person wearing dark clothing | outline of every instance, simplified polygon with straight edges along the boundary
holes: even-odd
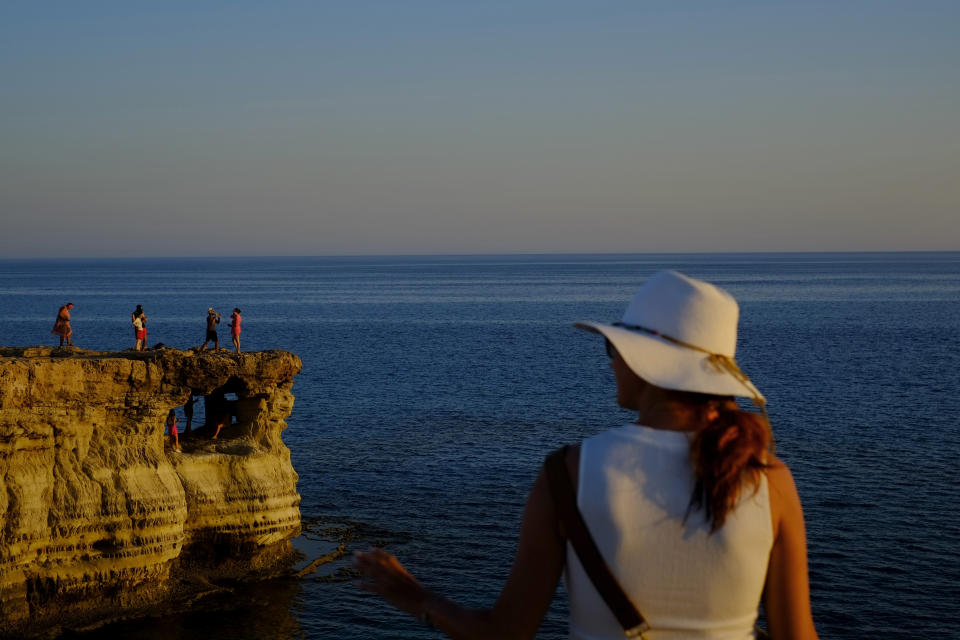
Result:
[[[208,308],[208,315],[206,319],[206,334],[205,341],[198,351],[204,351],[208,342],[213,341],[215,350],[219,350],[219,344],[216,324],[220,324],[221,318],[219,313],[215,312],[214,308]]]
[[[192,434],[192,424],[194,412],[194,405],[197,400],[191,392],[189,400],[183,407],[186,423],[184,431],[184,435]]]

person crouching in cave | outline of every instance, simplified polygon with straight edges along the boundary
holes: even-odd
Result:
[[[224,408],[224,409],[219,415],[216,421],[216,429],[211,439],[217,439],[223,427],[232,424],[232,414],[229,409]]]

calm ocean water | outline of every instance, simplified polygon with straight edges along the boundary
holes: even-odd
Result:
[[[318,550],[337,538],[348,539],[348,550],[385,542],[425,583],[467,605],[491,605],[509,571],[525,496],[546,452],[630,419],[616,404],[602,342],[569,326],[576,319],[616,320],[641,282],[657,269],[674,268],[726,287],[742,302],[739,361],[768,398],[779,454],[793,469],[807,517],[814,615],[822,638],[960,638],[960,513],[956,501],[960,480],[960,253],[875,254],[580,255],[457,257],[0,261],[0,345],[56,344],[50,331],[58,306],[72,299],[76,345],[97,350],[132,347],[129,314],[139,302],[149,317],[150,342],[185,348],[202,342],[206,308],[244,309],[244,349],[287,349],[301,355],[305,366],[295,383],[296,405],[284,435],[300,478],[303,516],[313,531],[302,544]],[[245,588],[228,598],[241,609],[223,614],[212,601],[205,610],[113,626],[85,637],[229,639],[248,638],[432,638],[438,636],[356,589],[342,574],[346,560],[325,567],[313,578]],[[538,638],[565,638],[565,597],[561,588]]]

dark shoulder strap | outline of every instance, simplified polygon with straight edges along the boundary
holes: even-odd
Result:
[[[625,593],[610,570],[597,547],[577,506],[575,493],[566,464],[567,445],[548,455],[545,462],[545,468],[553,502],[560,520],[563,524],[566,534],[590,580],[619,622],[628,638],[640,637],[650,628],[636,607]]]

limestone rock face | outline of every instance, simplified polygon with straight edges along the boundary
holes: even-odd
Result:
[[[301,532],[297,478],[281,436],[293,406],[292,383],[302,364],[297,355],[280,351],[236,354],[224,351],[195,353],[168,349],[139,352],[104,352],[37,347],[0,349],[0,636],[36,635],[64,625],[84,624],[146,609],[208,580],[272,573],[292,560],[290,540]],[[168,410],[186,405],[193,397],[202,397],[195,405],[192,436],[180,436],[183,452],[174,451],[164,433]],[[217,439],[212,439],[215,421],[225,424]]]

